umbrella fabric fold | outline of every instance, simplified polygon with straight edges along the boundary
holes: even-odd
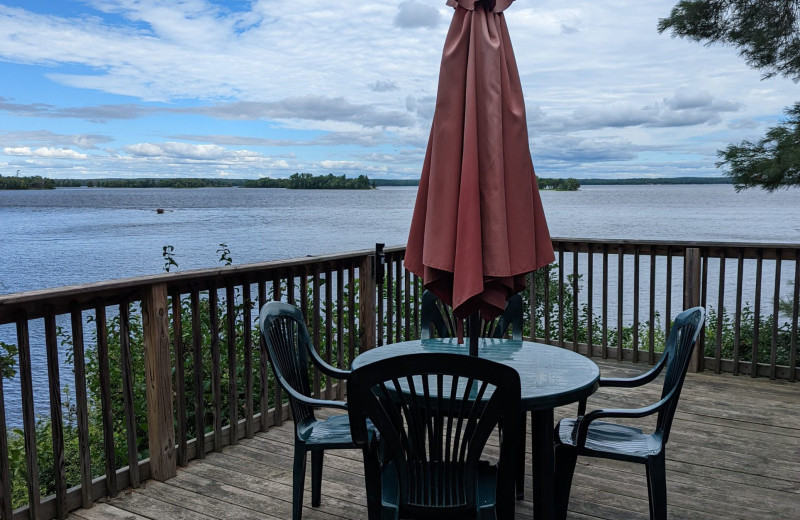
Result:
[[[552,262],[554,255],[530,155],[523,94],[504,15],[500,12],[514,0],[497,0],[492,12],[475,5],[475,0],[449,0],[455,11],[444,46],[435,111],[410,230],[405,259],[406,268],[424,279],[424,286],[453,308],[454,315],[463,318],[478,310],[486,320],[501,314],[508,297],[524,288],[526,274]]]

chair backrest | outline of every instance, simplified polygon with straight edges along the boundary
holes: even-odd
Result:
[[[485,445],[495,427],[502,425],[495,494],[498,518],[513,518],[515,496],[514,491],[515,453],[519,432],[520,394],[520,376],[512,367],[463,354],[445,354],[420,353],[388,358],[353,370],[348,381],[348,406],[353,441],[363,445],[368,441],[365,421],[368,417],[377,426],[389,463],[396,469],[401,517],[404,511],[416,517],[435,510],[438,516],[462,518],[475,510],[478,465]]]
[[[429,339],[435,336],[440,338],[455,337],[458,320],[453,314],[451,308],[443,303],[436,295],[426,289],[422,294],[421,315],[421,339]],[[522,325],[523,317],[521,296],[517,293],[511,296],[506,303],[506,309],[500,316],[493,320],[482,321],[480,335],[484,337],[502,338],[511,327],[512,331],[511,336],[513,340],[522,340]]]
[[[262,307],[259,318],[259,324],[261,333],[262,353],[265,348],[276,379],[281,387],[288,392],[290,387],[304,396],[312,396],[309,380],[309,351],[311,347],[311,340],[301,311],[297,307],[281,302],[269,302]],[[296,426],[315,418],[313,408],[290,397],[289,402]]]
[[[701,307],[696,307],[681,312],[674,321],[669,334],[663,355],[667,356],[662,394],[662,399],[675,389],[669,403],[660,410],[657,421],[656,431],[661,433],[663,441],[666,444],[682,387],[691,357],[704,322],[705,310]]]

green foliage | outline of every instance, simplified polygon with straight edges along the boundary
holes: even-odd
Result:
[[[570,191],[577,191],[580,187],[580,182],[574,178],[562,179],[537,177],[537,185],[540,190]]]
[[[681,0],[672,10],[669,17],[658,21],[658,32],[670,30],[673,35],[708,44],[719,43],[735,47],[750,67],[764,71],[764,78],[780,75],[796,81],[800,80],[800,1],[793,0]]]
[[[765,137],[754,143],[744,139],[739,145],[729,145],[726,149],[716,152],[721,160],[717,163],[718,167],[725,166],[729,168],[727,174],[734,180],[736,192],[753,187],[760,187],[771,192],[777,189],[800,185],[800,103],[796,103],[793,108],[786,109],[787,119],[779,125],[768,129]]]
[[[658,32],[670,30],[673,35],[708,44],[719,43],[735,47],[750,67],[763,71],[764,79],[780,75],[800,82],[800,0],[682,0],[672,10],[669,17],[658,21]],[[800,185],[800,103],[795,103],[794,108],[786,108],[787,120],[768,130],[766,136],[755,143],[746,140],[718,151],[719,161],[717,167],[729,166],[725,174],[733,180],[737,191],[753,187],[760,187],[768,191]]]
[[[256,180],[246,181],[243,186],[249,188],[276,188],[299,189],[371,189],[374,187],[367,176],[361,175],[356,178],[346,178],[345,175],[335,176],[332,174],[315,176],[308,173],[294,173],[287,179],[279,179],[263,178]]]
[[[731,184],[731,180],[727,177],[652,177],[638,178],[616,179],[600,179],[596,178],[590,179],[577,179],[581,186],[588,185],[681,185],[688,184],[692,185],[697,184]]]
[[[735,340],[735,324],[736,316],[723,307],[722,312],[722,327],[718,331],[718,309],[710,308],[706,322],[705,356],[710,357],[715,357],[718,334],[721,335],[722,359],[733,359]],[[739,361],[752,361],[752,349],[756,322],[754,311],[747,302],[743,307],[740,318],[740,326]],[[767,364],[771,363],[772,333],[774,315],[760,316],[758,323],[759,331],[757,349],[757,362]],[[780,322],[780,319],[776,339],[776,360],[778,365],[788,366],[790,361],[790,352],[792,336],[791,321]]]
[[[54,180],[37,176],[27,176],[23,177],[17,176],[4,176],[0,175],[0,190],[30,190],[35,189],[39,190],[44,189],[55,189],[55,184]]]
[[[562,298],[563,318],[559,323],[559,282],[557,276],[557,264],[553,264],[534,273],[535,320],[531,320],[531,286],[522,291],[524,315],[523,335],[532,336],[534,332],[537,338],[557,339],[561,333],[565,342],[589,343],[590,331],[589,323],[591,322],[591,339],[593,345],[601,345],[603,341],[602,332],[602,316],[592,312],[590,317],[586,303],[579,304],[577,317],[574,311],[574,294],[579,293],[583,288],[581,284],[582,274],[575,278],[572,274],[566,277]],[[615,327],[609,327],[607,333],[607,344],[611,347],[616,347],[621,337],[623,349],[634,349],[634,325],[626,325],[620,330]],[[644,321],[639,323],[636,329],[638,336],[638,351],[649,351],[649,337],[650,321]],[[654,352],[663,352],[665,337],[660,315],[656,312],[654,326]]]
[[[174,258],[174,246],[170,245],[167,245],[162,247],[162,256],[165,260],[164,269],[168,273],[172,267],[178,268],[178,264]]]
[[[223,264],[229,267],[233,263],[231,255],[231,252],[226,243],[220,243],[218,248],[216,252],[220,255],[219,262],[225,263]]]

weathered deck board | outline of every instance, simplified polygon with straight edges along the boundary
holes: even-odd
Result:
[[[667,450],[667,471],[670,518],[677,520],[766,519],[789,520],[800,518],[800,413],[800,385],[715,374],[688,375]],[[148,481],[140,489],[128,490],[88,510],[76,510],[70,518],[82,520],[101,518],[131,519],[206,518],[222,519],[245,518],[282,519],[291,517],[292,454],[293,434],[291,422],[207,456],[179,470],[178,476],[164,483]],[[649,518],[644,467],[615,461],[581,458],[577,467],[570,505],[570,519],[639,520]],[[360,519],[366,516],[360,450],[345,450],[326,454],[321,508],[310,508],[310,468],[306,483],[304,519]],[[632,395],[624,390],[603,389],[589,400],[589,409],[604,407],[633,407],[658,399],[657,384]],[[599,361],[603,375],[633,375],[647,369],[647,365]],[[529,450],[525,499],[517,503],[517,519],[532,517]],[[576,413],[575,405],[556,410],[557,418]]]

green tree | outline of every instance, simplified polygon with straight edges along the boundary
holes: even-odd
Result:
[[[763,72],[763,79],[779,76],[787,77],[796,82],[800,81],[800,0],[682,0],[672,10],[668,18],[659,19],[658,28],[659,33],[670,31],[672,35],[711,45],[717,43],[735,47],[749,66]],[[800,103],[795,103],[794,108],[786,108],[787,119],[768,130],[765,137],[754,143],[746,140],[717,152],[720,159],[715,166],[728,168],[725,174],[733,179],[736,191],[753,187],[760,187],[768,191],[800,185]]]

